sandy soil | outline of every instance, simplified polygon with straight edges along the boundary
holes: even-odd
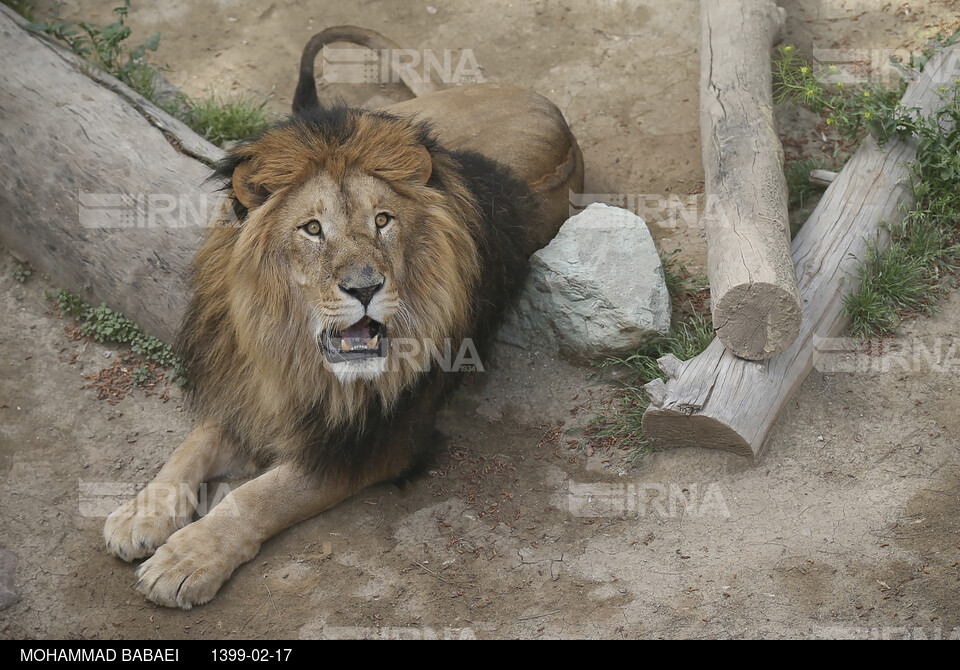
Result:
[[[191,425],[173,388],[168,401],[135,393],[113,405],[80,386],[118,353],[96,344],[70,342],[42,295],[51,284],[36,274],[22,285],[11,276],[16,261],[6,253],[0,257],[0,476],[0,543],[20,558],[14,581],[22,599],[0,614],[0,636],[11,638],[568,637],[947,637],[960,635],[960,402],[956,388],[960,354],[954,348],[960,303],[950,299],[936,316],[906,325],[900,351],[878,356],[871,372],[811,375],[781,417],[758,461],[702,450],[655,453],[630,469],[619,453],[588,452],[582,427],[612,393],[612,380],[602,373],[503,346],[489,369],[457,393],[439,425],[448,445],[433,469],[406,489],[378,486],[270,540],[254,560],[240,568],[212,603],[188,612],[158,609],[133,590],[133,567],[103,553],[101,530],[113,487],[148,481]],[[698,33],[695,2],[499,2],[399,3],[277,2],[254,4],[183,0],[135,8],[130,21],[139,36],[162,32],[159,60],[169,65],[169,78],[188,92],[271,94],[278,111],[288,106],[300,49],[307,37],[327,25],[349,23],[381,29],[405,47],[472,50],[486,79],[528,86],[553,99],[565,113],[585,152],[588,193],[677,195],[684,199],[701,184],[697,111]],[[802,48],[894,48],[917,45],[939,25],[957,26],[960,8],[953,0],[886,4],[833,0],[790,0],[789,38]],[[703,261],[703,241],[697,227],[648,215],[663,247],[680,246],[695,267]],[[812,153],[825,150],[810,118],[789,111],[783,130]],[[404,95],[393,88],[330,86],[324,94],[339,93],[358,104]],[[114,2],[68,2],[61,15],[104,23]]]

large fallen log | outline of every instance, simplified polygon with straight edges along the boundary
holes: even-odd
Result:
[[[21,28],[10,10],[0,5],[0,126],[0,152],[5,166],[0,193],[0,243],[65,287],[80,291],[89,301],[106,301],[138,322],[148,332],[170,342],[186,305],[187,266],[200,245],[205,215],[185,217],[188,209],[215,202],[214,186],[203,183],[211,174],[210,166],[180,151],[168,138],[201,147],[214,159],[223,153],[157,109],[151,113],[167,120],[166,131],[158,129],[141,110],[153,106],[116,80],[110,89],[87,76],[92,67],[62,47]],[[160,217],[151,204],[168,211],[171,198],[177,209]],[[169,225],[185,214],[184,225]]]
[[[773,121],[770,51],[783,25],[783,11],[770,0],[700,0],[701,41],[700,122],[707,208],[703,217],[708,253],[707,272],[711,288],[713,325],[720,340],[736,355],[753,360],[764,360],[784,351],[796,338],[800,330],[801,305],[790,249],[790,236],[782,149]]]
[[[796,391],[813,366],[819,339],[836,337],[847,323],[843,310],[844,297],[857,287],[856,266],[872,241],[881,249],[886,237],[880,222],[896,222],[911,198],[905,183],[909,164],[917,155],[914,141],[895,138],[881,148],[869,137],[828,187],[821,200],[794,240],[792,251],[803,305],[802,327],[798,340],[780,355],[761,363],[739,359],[717,339],[700,355],[684,363],[670,355],[659,360],[660,367],[669,377],[667,383],[657,379],[645,387],[652,400],[642,422],[645,436],[658,448],[693,446],[729,450],[749,457],[761,453],[766,436],[781,409]],[[955,45],[930,61],[917,81],[910,84],[901,102],[906,108],[917,107],[927,115],[940,104],[940,86],[953,81],[960,45]]]
[[[199,247],[209,215],[222,203],[216,185],[205,181],[222,152],[112,77],[94,71],[89,64],[47,38],[21,29],[22,19],[0,4],[0,148],[6,170],[0,180],[0,244],[93,303],[105,301],[163,340],[172,341],[187,302],[187,267]],[[440,140],[450,148],[475,150],[510,166],[517,177],[531,184],[541,209],[532,226],[536,247],[546,244],[568,216],[568,191],[582,192],[583,166],[580,149],[558,110],[541,96],[517,87],[487,84],[440,91],[386,109],[434,121]],[[471,113],[485,125],[469,124]]]

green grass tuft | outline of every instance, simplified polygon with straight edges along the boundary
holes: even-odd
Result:
[[[32,271],[29,266],[22,264],[17,264],[17,266],[13,269],[12,274],[16,281],[20,283],[25,283],[32,274]]]
[[[936,309],[936,303],[946,284],[953,282],[960,262],[960,148],[960,78],[941,88],[942,105],[933,113],[923,117],[917,109],[905,109],[899,102],[906,83],[894,89],[844,87],[841,83],[824,84],[824,72],[817,72],[798,55],[794,47],[782,47],[775,63],[779,101],[788,98],[826,115],[828,124],[833,124],[850,137],[860,137],[868,129],[882,144],[895,134],[915,139],[918,150],[916,161],[910,167],[909,186],[915,203],[898,224],[887,226],[890,240],[884,251],[879,253],[877,243],[871,244],[865,257],[858,262],[859,287],[846,298],[845,305],[852,335],[863,337],[896,333],[903,316],[928,313]],[[921,68],[933,52],[927,52],[910,63],[911,68]],[[957,42],[958,34],[940,41],[943,46]]]
[[[611,358],[604,362],[604,366],[625,366],[630,373],[624,382],[618,397],[619,401],[617,410],[613,416],[599,416],[591,430],[597,438],[614,440],[619,447],[627,450],[626,463],[631,466],[636,465],[651,449],[651,445],[643,435],[641,418],[649,405],[649,398],[642,386],[657,378],[666,380],[666,376],[659,368],[657,360],[661,357],[671,354],[682,360],[688,360],[700,354],[714,340],[715,334],[709,314],[695,313],[686,319],[675,324],[669,335],[647,346],[626,358]]]
[[[804,207],[812,197],[822,192],[824,187],[811,183],[809,176],[812,171],[818,169],[827,169],[826,164],[818,159],[793,160],[787,164],[784,170],[788,188],[788,208],[793,209],[799,209]]]
[[[131,34],[131,29],[125,22],[131,7],[130,0],[124,0],[124,5],[113,10],[116,17],[115,22],[102,27],[83,22],[58,22],[28,23],[27,28],[50,35],[64,42],[75,53],[149,98],[153,90],[153,68],[146,64],[146,51],[157,51],[161,34],[155,33],[144,42],[132,47],[125,43]]]
[[[180,118],[197,133],[215,145],[220,146],[227,142],[249,138],[259,134],[266,130],[272,122],[272,116],[265,110],[266,100],[258,103],[244,98],[225,100],[212,93],[202,99],[188,99],[184,96],[188,111]]]

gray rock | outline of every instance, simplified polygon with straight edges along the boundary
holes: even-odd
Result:
[[[18,558],[15,553],[4,548],[0,548],[0,611],[4,610],[18,602],[21,596],[15,591],[15,573],[18,562]]]
[[[517,306],[508,313],[498,335],[499,340],[527,349],[535,349],[579,361],[588,361],[629,353],[670,330],[671,305],[658,252],[645,222],[631,211],[596,203],[566,221],[550,244],[532,255],[530,273]]]

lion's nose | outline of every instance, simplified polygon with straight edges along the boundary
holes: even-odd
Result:
[[[366,308],[369,304],[376,293],[381,289],[384,284],[384,277],[378,273],[373,272],[372,268],[368,268],[369,271],[361,272],[356,278],[349,278],[338,286],[341,290],[355,298]]]
[[[348,288],[341,286],[340,288],[350,295],[359,300],[364,307],[368,306],[374,295],[383,285],[383,281],[377,284],[360,288]]]

